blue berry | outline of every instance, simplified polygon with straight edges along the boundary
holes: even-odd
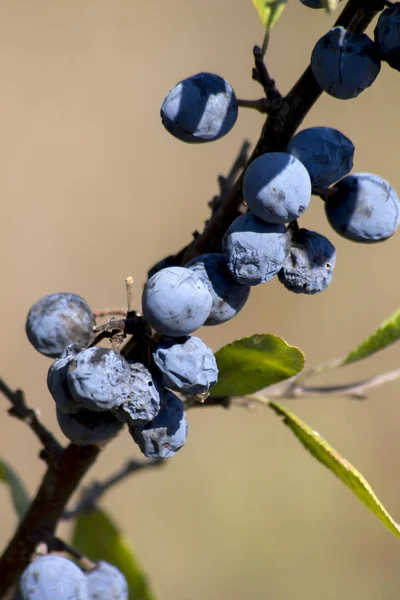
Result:
[[[83,407],[95,411],[109,410],[117,407],[132,396],[131,372],[128,362],[119,354],[113,350],[99,347],[93,347],[82,351],[69,363],[67,377],[68,386],[77,408]]]
[[[371,173],[356,173],[346,177],[335,185],[336,193],[328,197],[325,203],[326,214],[330,224],[338,234],[350,240],[358,242],[378,242],[386,239],[393,235],[400,223],[400,203],[396,193],[387,181]]]
[[[123,424],[109,411],[96,412],[85,409],[80,410],[74,413],[65,414],[57,407],[56,412],[57,420],[63,434],[72,442],[77,445],[82,446],[93,444],[102,444],[116,436],[121,431]]]
[[[161,270],[151,277],[144,288],[142,299],[142,306],[145,319],[157,331],[165,336],[178,337],[188,335],[203,325],[209,316],[212,305],[212,298],[207,286],[201,277],[191,270],[181,267],[170,267]]]
[[[182,401],[170,391],[165,390],[160,411],[153,421],[142,428],[131,428],[130,433],[144,455],[149,458],[168,458],[174,455],[186,442],[188,428],[187,421]]]
[[[326,187],[345,176],[350,172],[353,166],[354,146],[351,141],[338,130],[327,127],[313,127],[303,130],[296,134],[288,145],[288,152],[302,162],[308,171],[313,186]]]
[[[247,213],[236,218],[227,231],[223,239],[223,251],[228,268],[235,280],[242,284],[255,285],[269,281],[282,267],[290,251],[290,236],[283,224],[269,224],[259,219],[251,213]]]
[[[373,42],[366,34],[349,32],[342,27],[334,27],[319,40],[313,50],[311,58],[311,65],[314,76],[321,88],[330,95],[340,99],[349,99],[357,96],[374,82],[380,71],[380,60]]]
[[[203,72],[188,78],[178,83],[166,96],[161,107],[161,116],[164,127],[175,137],[182,141],[190,143],[199,143],[217,140],[227,134],[235,124],[238,114],[238,108],[235,94],[228,82],[218,75]]]
[[[86,573],[86,577],[88,590],[89,600],[128,600],[128,584],[123,574],[114,566],[104,561],[100,561],[94,570]]]
[[[130,426],[144,425],[156,417],[160,408],[160,392],[159,385],[155,379],[144,365],[140,363],[129,363],[131,374],[131,398],[122,403],[120,406],[113,411],[116,417]]]
[[[78,409],[69,389],[67,379],[67,375],[69,363],[76,357],[80,350],[77,346],[70,345],[66,348],[61,356],[53,362],[48,371],[47,379],[47,383],[49,391],[61,412],[66,413],[76,412]]]
[[[162,374],[162,382],[164,386],[173,390],[187,394],[194,395],[200,395],[207,394],[211,386],[217,382],[218,376],[218,368],[212,350],[197,337],[187,337],[179,339],[164,339],[156,348],[153,354],[154,362]]]
[[[311,196],[311,182],[307,170],[301,162],[289,154],[281,152],[274,152],[261,155],[251,163],[244,174],[243,185],[243,196],[250,210],[258,217],[269,223],[283,224],[295,220],[305,211],[309,204]]]
[[[95,324],[95,320],[91,310],[83,298],[72,293],[55,293],[43,297],[34,304],[29,311],[26,323],[26,332],[29,340],[36,350],[45,355],[55,358],[59,357],[68,345],[73,344],[83,347],[89,344],[94,337],[93,328]]]
[[[249,286],[240,284],[233,278],[228,269],[222,253],[208,253],[197,257],[184,266],[201,276],[201,277],[206,284],[212,297],[212,304],[211,311],[204,325],[208,326],[221,324],[233,318],[243,307],[249,296],[250,290]]]
[[[20,589],[22,600],[89,600],[86,579],[82,571],[71,561],[58,555],[46,555],[37,559],[28,566],[23,573],[20,582]]]
[[[380,58],[388,63],[393,68],[400,71],[400,2],[396,2],[390,7],[385,9],[380,15],[374,31],[374,35],[375,43],[379,53]]]
[[[313,294],[323,291],[331,282],[336,259],[336,252],[334,247],[327,238],[315,232],[304,229],[300,229],[292,236],[290,253],[281,270],[278,274],[279,281],[289,290],[296,293]]]

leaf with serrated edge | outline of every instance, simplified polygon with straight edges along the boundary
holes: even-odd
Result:
[[[215,355],[219,371],[218,383],[210,389],[211,396],[240,396],[253,393],[271,385],[278,383],[299,373],[304,368],[304,356],[300,349],[289,345],[280,337],[270,334],[258,334],[235,341],[221,348]]]
[[[266,30],[269,30],[273,27],[280,17],[287,3],[287,0],[253,0],[253,4],[255,7],[260,17],[262,23]]]
[[[72,546],[93,561],[103,560],[117,567],[124,575],[128,582],[129,600],[156,600],[156,596],[139,565],[130,541],[123,535],[106,512],[98,509],[97,512],[79,515],[75,523],[72,539]]]
[[[400,537],[400,525],[396,523],[384,507],[373,491],[370,485],[362,475],[345,459],[324,440],[317,432],[313,430],[296,416],[281,405],[272,401],[268,404],[279,416],[283,417],[283,421],[292,431],[307,450],[320,462],[330,470],[347,486],[348,486],[361,502],[378,517],[387,528],[398,537]]]
[[[369,356],[395,342],[400,338],[400,310],[398,310],[380,325],[376,331],[359,345],[356,349],[350,352],[343,360],[341,364],[344,365],[358,361]]]
[[[0,460],[0,480],[9,485],[9,487],[14,507],[20,519],[24,516],[30,503],[29,497],[23,482],[16,472],[12,469],[10,465],[3,460]]]

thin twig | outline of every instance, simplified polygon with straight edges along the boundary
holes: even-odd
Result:
[[[133,474],[143,470],[160,466],[166,462],[161,459],[142,461],[133,459],[129,461],[120,469],[102,482],[95,482],[84,492],[83,496],[74,509],[70,511],[66,511],[63,516],[63,520],[72,519],[81,514],[91,512],[96,510],[96,506],[101,497],[114,486]]]
[[[289,398],[296,398],[300,396],[329,396],[333,395],[342,396],[348,396],[355,397],[359,399],[366,399],[368,391],[374,388],[396,380],[400,377],[400,369],[395,369],[360,381],[344,384],[325,386],[295,386],[291,389]]]
[[[35,410],[29,408],[26,403],[23,391],[19,390],[14,391],[6,384],[4,380],[0,378],[0,392],[11,402],[12,406],[8,411],[10,415],[17,418],[26,423],[39,439],[45,451],[40,456],[50,465],[55,465],[63,450],[62,446],[53,435],[41,422]]]
[[[213,197],[213,198],[208,204],[212,210],[213,215],[215,212],[224,201],[224,199],[231,191],[239,175],[243,170],[248,160],[248,156],[251,145],[249,141],[245,139],[235,159],[227,176],[219,175],[218,179],[219,189],[219,194]]]
[[[276,86],[275,82],[270,75],[264,61],[264,54],[263,49],[256,45],[253,49],[253,54],[255,65],[252,72],[252,79],[260,83],[264,91],[266,97],[270,102],[270,112],[279,111],[282,106],[283,98]]]

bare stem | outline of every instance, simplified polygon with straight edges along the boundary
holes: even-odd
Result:
[[[23,391],[21,390],[12,391],[2,378],[0,378],[0,392],[11,402],[12,406],[8,411],[10,415],[17,418],[26,423],[39,439],[44,449],[41,456],[48,464],[56,464],[63,450],[61,445],[52,434],[41,422],[36,412],[27,406]]]
[[[130,276],[125,279],[126,290],[127,302],[128,311],[128,315],[134,313],[134,305],[133,284],[133,278]]]
[[[271,104],[269,100],[265,98],[260,98],[262,99],[252,100],[238,99],[237,102],[238,106],[244,108],[248,108],[256,110],[261,113],[268,114],[271,108]]]
[[[166,462],[161,459],[145,460],[141,461],[133,459],[129,461],[121,468],[102,482],[94,482],[83,494],[83,496],[77,505],[73,510],[64,513],[63,519],[72,519],[81,514],[96,510],[96,506],[101,497],[114,486],[132,475],[144,470],[164,465]]]

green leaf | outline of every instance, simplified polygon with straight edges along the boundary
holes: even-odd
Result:
[[[20,519],[22,519],[26,512],[30,504],[30,500],[23,482],[16,472],[4,461],[0,459],[0,480],[5,482],[9,486],[14,507]]]
[[[341,364],[344,365],[352,363],[367,357],[395,342],[400,338],[400,310],[398,310],[381,324],[377,330],[369,337],[365,340],[354,350],[347,355]]]
[[[330,13],[334,12],[338,6],[338,5],[341,0],[324,0],[324,8]]]
[[[255,7],[266,30],[269,30],[273,27],[280,17],[287,3],[287,0],[253,0],[253,4]]]
[[[379,518],[388,529],[398,537],[400,537],[400,525],[394,521],[375,494],[370,485],[360,473],[345,459],[324,440],[321,436],[284,407],[274,402],[270,402],[269,405],[278,415],[283,417],[283,421],[292,431],[308,451],[320,462],[330,470],[347,486],[348,486],[361,502]]]
[[[291,377],[300,372],[304,366],[304,356],[300,349],[289,345],[281,338],[271,334],[258,334],[234,342],[223,347],[215,355],[219,371],[219,378],[217,384],[211,388],[211,396],[237,396],[250,394]]]
[[[137,561],[132,545],[116,526],[106,512],[99,510],[93,513],[77,516],[72,539],[72,546],[93,561],[103,560],[117,567],[125,576],[128,582],[129,594],[129,600],[156,600],[156,596]]]

